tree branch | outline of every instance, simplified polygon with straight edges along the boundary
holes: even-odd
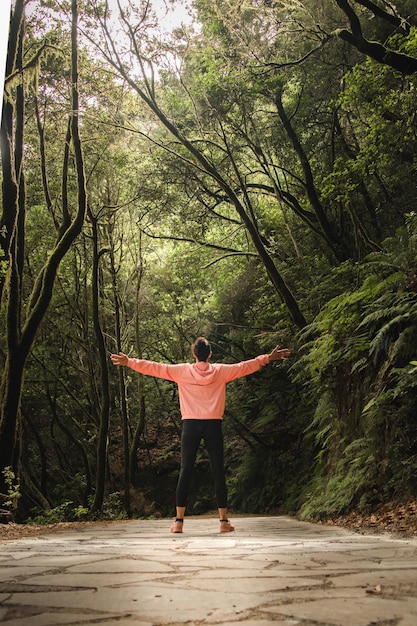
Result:
[[[405,18],[399,17],[393,14],[394,13],[389,13],[377,5],[373,2],[369,0],[356,0],[357,4],[359,4],[364,7],[368,9],[373,13],[375,17],[378,17],[397,28],[403,30],[406,35],[408,35],[410,31],[410,24]]]
[[[158,239],[174,241],[190,243],[200,246],[221,251],[231,255],[251,256],[255,257],[259,257],[258,253],[252,252],[246,251],[246,252],[237,250],[232,248],[226,247],[211,243],[197,240],[197,239],[189,237],[184,237],[169,235],[156,235],[141,229],[142,232],[147,236],[153,239]]]
[[[379,63],[389,66],[405,75],[409,75],[417,72],[417,59],[405,54],[390,50],[384,45],[378,42],[368,40],[363,36],[360,21],[356,13],[347,0],[335,0],[339,7],[345,14],[349,21],[351,32],[346,29],[337,29],[334,34],[354,47],[361,52]],[[371,5],[375,8],[372,2],[364,2],[358,2],[363,6]],[[386,17],[382,18],[388,21]]]

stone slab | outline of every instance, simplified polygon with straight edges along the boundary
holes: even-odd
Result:
[[[45,626],[102,624],[106,626],[175,626],[183,625],[266,626],[273,623],[283,626],[365,626],[390,623],[399,626],[417,626],[417,539],[400,539],[385,535],[359,535],[341,528],[305,523],[284,516],[238,518],[234,534],[217,533],[218,521],[208,517],[187,519],[182,536],[169,533],[170,520],[144,520],[89,526],[80,530],[68,530],[35,538],[8,541],[0,544],[0,621],[3,626]]]

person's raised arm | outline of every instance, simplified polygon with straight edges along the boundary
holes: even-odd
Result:
[[[272,351],[269,355],[269,361],[285,360],[291,355],[290,350],[286,348],[281,349],[279,345],[277,345]]]

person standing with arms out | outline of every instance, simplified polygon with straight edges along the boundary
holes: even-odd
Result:
[[[129,358],[125,353],[112,354],[110,358],[115,366],[126,366],[140,373],[172,381],[178,384],[180,408],[182,419],[181,450],[181,464],[176,493],[176,517],[170,529],[172,533],[182,533],[189,486],[198,450],[203,439],[209,455],[219,514],[220,532],[230,532],[236,530],[228,518],[227,503],[227,495],[224,466],[224,450],[222,425],[226,396],[226,384],[234,379],[254,373],[272,361],[285,360],[291,355],[287,348],[280,349],[278,344],[270,354],[259,355],[253,359],[233,364],[212,364],[208,362],[212,354],[211,347],[206,337],[198,337],[191,347],[195,363],[165,364],[141,359]]]

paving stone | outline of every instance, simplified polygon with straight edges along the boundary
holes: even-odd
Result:
[[[76,624],[78,620],[84,625],[103,624],[103,615],[100,613],[83,614],[70,612],[68,613],[50,611],[52,612],[45,612],[22,616],[11,619],[6,622],[7,626],[44,626],[71,625]],[[131,619],[135,619],[135,626],[153,626],[148,622],[138,622],[136,617]],[[121,622],[116,615],[113,624],[120,626]],[[110,622],[105,618],[105,626],[109,626]]]
[[[322,599],[313,602],[295,603],[291,605],[280,606],[275,609],[279,619],[283,616],[313,621],[319,624],[323,623],[332,626],[366,626],[382,624],[388,624],[391,619],[395,626],[404,614],[408,619],[412,614],[414,618],[414,626],[417,622],[417,603],[393,601],[377,598],[364,597],[355,599],[354,603],[350,598]],[[271,607],[269,611],[275,611]]]
[[[37,574],[47,571],[49,568],[49,566],[26,566],[21,565],[15,566],[12,564],[2,564],[0,568],[0,583],[9,582],[18,579],[22,576],[34,576]]]
[[[187,519],[182,536],[169,533],[170,520],[142,520],[90,526],[34,538],[9,541],[0,545],[0,623],[5,626],[45,626],[102,624],[106,626],[175,626],[183,625],[266,626],[273,623],[279,626],[366,626],[391,623],[397,626],[417,626],[417,539],[400,539],[385,535],[359,535],[340,528],[304,523],[288,517],[258,517],[238,518],[234,534],[219,534],[217,519],[204,517]]]

